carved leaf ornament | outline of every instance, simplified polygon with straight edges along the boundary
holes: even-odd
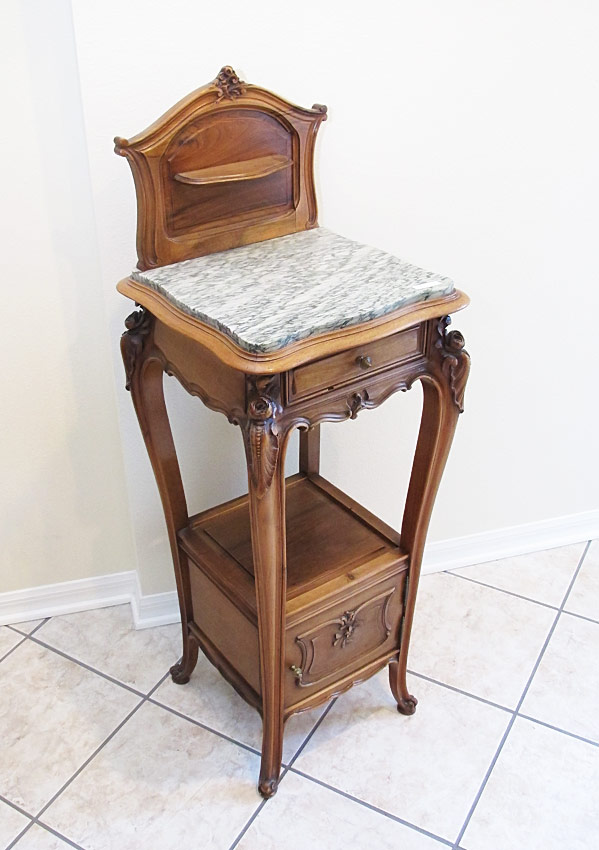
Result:
[[[264,379],[250,379],[248,390],[247,417],[243,426],[244,437],[249,464],[249,472],[254,490],[258,498],[262,497],[271,485],[280,450],[279,429],[274,417],[280,412],[280,406],[277,401],[278,391],[277,379],[268,378]]]
[[[437,333],[439,337],[434,345],[441,354],[441,368],[448,381],[453,401],[460,414],[464,412],[463,401],[469,362],[469,354],[464,350],[465,340],[461,332],[456,330],[448,331],[447,329],[452,320],[449,316],[444,316],[437,322]]]
[[[351,639],[357,625],[356,620],[356,611],[346,611],[338,621],[339,627],[334,636],[333,642],[333,646],[339,646],[343,649]]]
[[[125,320],[125,325],[127,329],[121,336],[121,350],[125,367],[126,379],[125,389],[130,390],[131,382],[138,358],[141,354],[147,337],[150,333],[152,328],[153,316],[144,308],[131,313]]]

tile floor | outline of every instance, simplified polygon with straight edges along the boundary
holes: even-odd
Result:
[[[384,672],[322,708],[289,720],[283,754],[286,767],[277,796],[265,804],[256,792],[261,729],[258,714],[245,705],[207,662],[201,660],[188,686],[173,686],[166,672],[180,652],[179,625],[132,631],[128,605],[0,628],[0,847],[21,850],[170,850],[181,846],[217,850],[316,850],[349,846],[377,850],[429,850],[446,847],[468,850],[588,850],[599,846],[599,540],[423,578],[412,644],[410,687],[420,700],[416,715],[407,718],[396,713]]]

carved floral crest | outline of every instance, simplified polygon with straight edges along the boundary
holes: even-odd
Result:
[[[218,100],[225,98],[230,99],[242,96],[245,92],[245,84],[238,76],[231,66],[223,66],[214,81],[214,84],[219,91]]]

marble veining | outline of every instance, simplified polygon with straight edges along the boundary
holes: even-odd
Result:
[[[422,269],[382,251],[346,238],[322,228],[302,232],[145,271],[134,270],[132,279],[154,289],[183,311],[228,335],[244,350],[263,353],[275,351],[297,341],[326,332],[359,324],[384,315],[405,306],[450,294],[455,287],[449,278]]]

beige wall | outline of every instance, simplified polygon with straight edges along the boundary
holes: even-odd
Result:
[[[10,218],[10,278],[28,291],[13,297],[4,366],[9,398],[6,449],[10,483],[4,515],[9,521],[6,588],[131,567],[133,534],[144,593],[173,588],[164,524],[151,472],[123,380],[116,344],[129,306],[113,288],[135,263],[135,197],[127,164],[112,153],[112,136],[136,133],[179,98],[231,63],[247,80],[269,87],[301,104],[328,103],[331,117],[321,130],[317,168],[321,224],[451,276],[472,296],[472,306],[456,319],[474,359],[464,415],[434,515],[430,538],[442,540],[589,511],[599,507],[595,352],[591,346],[599,309],[596,249],[599,186],[596,37],[599,8],[586,0],[452,0],[374,2],[229,2],[225,6],[188,0],[72,1],[85,131],[83,138],[65,0],[50,4],[26,0],[28,35],[9,40],[13,109],[26,129],[17,142],[29,160],[26,200],[20,173],[8,175],[20,215]],[[418,413],[418,389],[353,422],[324,426],[324,472],[391,523],[398,523]],[[241,441],[237,430],[168,383],[168,397],[193,511],[240,493],[245,487]],[[40,149],[37,137],[40,115],[53,126],[51,150]],[[120,451],[125,458],[131,525],[127,511]],[[52,31],[64,17],[61,42]],[[98,256],[92,237],[96,215]],[[92,176],[89,196],[86,156]]]
[[[2,297],[0,344],[2,348],[2,484],[0,491],[1,592],[136,568],[117,417],[109,338],[100,276],[69,2],[61,0],[49,4],[3,0],[0,30],[2,62],[2,190],[1,215]]]
[[[113,291],[115,281],[134,264],[135,195],[126,164],[111,153],[110,138],[138,132],[178,98],[211,78],[224,63],[232,63],[245,79],[270,87],[300,104],[327,102],[331,113],[319,140],[318,180],[321,224],[452,276],[472,297],[472,307],[455,320],[467,339],[474,361],[466,408],[434,515],[430,538],[440,540],[592,510],[598,508],[595,374],[589,344],[598,309],[596,248],[599,186],[596,52],[597,6],[585,2],[430,0],[423,2],[328,3],[230,2],[225,6],[181,0],[164,3],[73,0],[85,119],[111,333],[115,339],[128,306]],[[349,424],[324,426],[325,472],[389,521],[398,523],[419,405],[418,389]],[[193,508],[205,507],[244,489],[240,440],[234,429],[171,387],[176,432],[185,460]],[[154,592],[171,586],[169,559],[159,505],[128,398],[121,390],[118,400],[143,588]]]

